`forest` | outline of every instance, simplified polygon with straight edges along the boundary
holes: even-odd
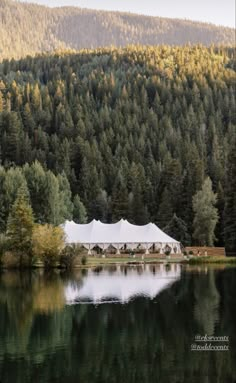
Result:
[[[205,23],[195,22],[188,20],[172,19],[131,14],[130,13],[110,12],[84,9],[73,7],[52,8],[9,0],[0,0],[0,58],[20,58],[28,55],[34,55],[40,52],[51,52],[57,49],[79,49],[112,46],[122,47],[128,44],[155,45],[163,44],[174,45],[196,44],[200,43],[208,46],[212,44],[219,45],[235,45],[235,30],[231,28]]]
[[[10,209],[15,200],[20,187],[27,189],[36,222],[58,225],[68,219],[83,222],[95,218],[105,222],[114,222],[123,217],[134,223],[141,224],[153,221],[170,234],[180,233],[177,238],[186,244],[205,242],[219,246],[226,244],[230,249],[235,248],[236,218],[236,163],[235,66],[233,49],[197,46],[174,47],[164,45],[157,47],[130,46],[125,48],[107,48],[74,52],[66,51],[29,57],[19,60],[4,60],[0,65],[0,201],[0,231],[5,232]],[[211,238],[202,240],[202,231],[213,225]],[[213,210],[209,213],[210,204]]]

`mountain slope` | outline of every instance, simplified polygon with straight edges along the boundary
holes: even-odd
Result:
[[[219,246],[223,244],[222,236],[224,228],[223,214],[225,198],[225,171],[230,144],[236,128],[235,107],[235,75],[233,60],[233,49],[216,49],[201,47],[131,47],[120,49],[104,49],[67,54],[45,55],[34,58],[28,57],[19,61],[5,61],[0,66],[0,150],[0,163],[7,169],[39,161],[45,169],[67,176],[73,196],[79,195],[87,210],[89,219],[96,218],[105,222],[116,221],[123,217],[137,224],[155,222],[164,229],[175,213],[187,226],[188,234],[192,234],[193,221],[192,198],[201,187],[206,176],[210,176],[214,189],[218,194],[219,223],[216,234]],[[46,214],[45,222],[56,223],[48,220],[47,197],[42,198],[39,184],[42,171],[38,169],[39,176],[35,176],[30,185],[36,184],[32,197],[34,212],[37,220],[42,222],[42,212]],[[0,222],[7,222],[8,194],[3,191],[0,171]],[[15,186],[19,177],[13,177]],[[231,194],[228,206],[232,206]]]
[[[155,45],[161,44],[180,45],[188,43],[194,44],[199,43],[204,45],[217,44],[234,45],[234,30],[226,27],[218,27],[211,24],[201,23],[183,20],[143,16],[124,13],[89,10],[72,7],[50,8],[33,4],[19,3],[9,0],[0,0],[0,58],[19,58],[27,54],[34,55],[35,53],[67,48],[73,49],[90,48],[113,45],[118,46],[124,46],[128,44]]]

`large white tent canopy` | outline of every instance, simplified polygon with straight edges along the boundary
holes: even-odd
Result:
[[[78,243],[82,245],[90,251],[97,246],[104,250],[111,246],[115,248],[119,253],[119,250],[125,247],[132,250],[138,247],[146,249],[146,253],[154,244],[156,249],[159,249],[160,253],[163,253],[167,247],[170,249],[171,253],[180,253],[180,243],[166,234],[155,225],[156,224],[151,223],[141,226],[131,224],[126,220],[121,219],[119,222],[110,224],[105,224],[94,219],[94,220],[87,224],[77,224],[72,221],[66,221],[63,226],[66,237],[66,242],[70,244],[74,243]]]

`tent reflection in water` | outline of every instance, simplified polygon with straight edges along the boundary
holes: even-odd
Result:
[[[72,221],[66,221],[63,226],[66,237],[66,242],[69,244],[75,244],[77,243],[83,245],[88,250],[88,254],[91,254],[91,250],[96,247],[98,247],[104,251],[111,247],[111,246],[116,249],[118,255],[122,249],[133,250],[138,248],[145,249],[147,255],[152,247],[155,252],[162,254],[167,250],[169,250],[171,254],[176,254],[181,252],[180,243],[166,234],[155,225],[156,224],[151,223],[141,226],[131,224],[126,220],[121,219],[119,222],[110,224],[105,224],[94,219],[94,220],[87,224],[77,224]]]

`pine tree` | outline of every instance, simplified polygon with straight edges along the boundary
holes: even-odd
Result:
[[[65,220],[72,220],[73,210],[72,195],[69,182],[64,172],[63,173],[58,175],[57,178],[59,186],[59,197],[60,201],[59,202],[59,222],[64,224]]]
[[[230,150],[228,156],[227,166],[226,173],[225,201],[224,218],[224,231],[225,245],[227,254],[231,255],[232,254],[236,255],[236,135],[234,135],[232,141]]]
[[[159,206],[157,219],[158,225],[162,228],[163,228],[167,225],[174,213],[172,201],[172,196],[169,190],[168,190],[166,186],[162,195],[161,201]]]
[[[184,158],[185,166],[185,170],[183,176],[182,188],[181,192],[179,196],[179,205],[180,209],[177,215],[186,222],[190,235],[192,235],[193,231],[193,219],[194,217],[192,201],[193,196],[201,189],[203,183],[204,177],[203,161],[201,160],[198,152],[196,146],[192,144],[187,144],[189,145],[184,146],[182,155],[187,158]]]
[[[28,194],[28,190],[24,187],[20,188],[15,202],[12,207],[8,220],[7,225],[7,236],[9,237],[11,249],[19,255],[20,259],[19,261],[21,267],[22,264],[22,257],[26,254],[30,259],[32,255],[32,236],[34,224],[33,212],[29,202]]]
[[[224,209],[225,199],[224,190],[220,182],[219,182],[217,186],[217,191],[216,189],[217,195],[217,200],[216,207],[218,210],[219,218],[218,222],[216,226],[215,234],[218,241],[217,240],[217,245],[221,247],[222,247],[225,245],[224,240]]]
[[[143,225],[147,224],[149,220],[149,216],[147,208],[148,207],[144,205],[142,194],[141,192],[141,188],[137,183],[136,186],[134,190],[133,191],[132,200],[130,209],[131,215],[130,219],[134,224],[139,225]]]
[[[45,187],[45,202],[43,206],[44,208],[44,215],[46,223],[57,225],[63,223],[63,220],[61,220],[60,213],[60,195],[59,184],[57,179],[55,175],[50,171],[49,170],[46,174]]]
[[[74,222],[81,224],[83,224],[87,223],[87,214],[86,209],[81,200],[80,199],[79,194],[75,195],[73,202],[74,206],[73,213],[73,218]]]
[[[209,177],[204,180],[204,182],[201,190],[197,192],[193,198],[193,203],[194,219],[193,223],[194,231],[193,236],[195,239],[197,244],[201,246],[213,246],[216,239],[214,234],[216,225],[218,221],[218,212],[215,206],[217,199],[217,195],[213,192],[212,187],[212,183]]]
[[[47,195],[46,186],[46,173],[41,164],[37,161],[30,166],[27,164],[24,166],[23,171],[26,178],[29,191],[30,195],[31,204],[34,212],[35,221],[38,223],[47,223],[46,213],[44,207],[46,203],[46,193]]]
[[[0,228],[5,231],[9,214],[12,206],[17,198],[17,194],[18,190],[22,187],[27,189],[27,185],[26,180],[22,172],[21,168],[17,167],[11,167],[9,170],[1,172],[0,187],[0,215],[2,218],[2,222],[0,222]]]
[[[190,240],[191,240],[186,223],[180,218],[175,215],[177,214],[174,214],[172,218],[169,222],[167,226],[164,228],[164,232],[180,242],[181,242],[181,244],[185,246],[189,246],[191,242]]]
[[[1,200],[0,209],[0,231],[3,231],[4,226],[5,228],[6,221],[5,212],[4,199],[5,195],[4,184],[6,176],[6,172],[4,168],[1,165],[0,168],[0,202]]]
[[[116,181],[113,188],[111,204],[112,216],[112,221],[114,222],[118,221],[123,218],[125,219],[127,217],[128,211],[128,204],[129,202],[128,197],[128,193],[127,188],[121,175],[119,174],[117,177]]]
[[[109,222],[108,221],[108,215],[109,205],[108,201],[107,192],[104,190],[100,190],[100,192],[92,203],[90,211],[93,218],[99,220],[100,220],[105,223]]]
[[[19,164],[19,139],[21,130],[21,126],[19,118],[17,113],[16,112],[12,112],[6,115],[6,133],[7,131],[6,141],[4,146],[5,160],[9,161],[11,163]]]

